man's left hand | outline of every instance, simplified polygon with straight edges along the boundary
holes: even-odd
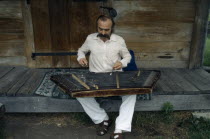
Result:
[[[118,70],[122,68],[122,63],[119,61],[118,61],[114,64],[113,68],[114,70]]]

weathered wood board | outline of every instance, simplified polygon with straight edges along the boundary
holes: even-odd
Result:
[[[8,72],[14,68],[15,67],[2,66],[0,68],[0,78],[1,78],[7,74],[8,73],[10,73]]]
[[[0,94],[5,95],[6,95],[10,88],[12,88],[14,84],[17,84],[15,83],[19,81],[19,80],[25,73],[28,69],[23,67],[17,67],[15,68],[10,71],[9,70],[9,74],[7,74],[1,78],[0,79],[1,84],[0,85],[0,90],[1,90]]]
[[[0,56],[0,65],[5,65],[20,66],[25,66],[27,62],[26,63],[27,60],[25,56]]]
[[[24,46],[24,33],[22,12],[21,5],[21,0],[3,0],[5,1],[0,1],[0,65],[26,65],[25,51]]]
[[[51,43],[50,30],[49,11],[48,4],[48,0],[32,0],[31,3],[31,8],[32,22],[33,26],[34,38],[35,52],[50,52],[51,50],[52,45]],[[37,57],[36,60],[36,66],[34,67],[52,67],[52,57]]]
[[[193,28],[194,18],[195,14],[195,2],[192,0],[185,0],[181,1],[171,0],[170,1],[162,0],[153,1],[143,0],[138,1],[130,0],[129,1],[125,0],[120,1],[118,0],[113,0],[113,7],[117,10],[118,14],[116,18],[116,27],[115,32],[123,37],[125,40],[128,48],[134,50],[136,56],[136,62],[138,67],[149,68],[163,68],[167,67],[176,68],[185,68],[188,66],[190,53],[190,45]]]
[[[189,68],[198,68],[202,66],[203,62],[204,47],[206,42],[207,30],[209,15],[210,1],[208,0],[196,0],[196,7],[195,16],[195,20],[193,28],[194,33],[193,31],[191,46],[190,57]]]
[[[95,27],[95,20],[98,15],[100,15],[100,11],[99,6],[104,2],[90,2],[86,1],[82,2],[76,2],[72,0],[67,1],[63,0],[31,0],[31,7],[33,24],[34,36],[35,48],[35,52],[76,52],[85,40],[88,34],[95,32],[96,28]],[[74,56],[44,56],[40,57],[36,57],[36,67],[78,67],[79,65]]]
[[[74,112],[84,112],[84,110],[78,101],[74,99],[73,100],[65,99],[59,99],[44,97],[0,97],[0,101],[4,104],[6,109],[6,113],[27,113],[31,112],[38,113],[42,112],[46,113],[47,112],[51,113]],[[200,110],[210,110],[210,103],[209,98],[210,100],[210,95],[208,94],[202,94],[200,95],[159,95],[153,96],[153,99],[149,101],[137,101],[135,107],[135,111],[161,111],[162,106],[167,102],[169,102],[174,106],[174,110],[193,110],[191,111]],[[107,100],[103,105],[102,103],[102,108],[109,112],[114,112],[112,111],[118,112],[121,104],[123,102],[120,100]],[[202,106],[201,104],[202,101]]]
[[[109,0],[106,2],[91,2],[93,1],[86,2],[46,0],[40,2],[32,0],[32,15],[34,26],[34,30],[39,30],[40,32],[35,33],[35,47],[37,52],[56,52],[67,51],[76,52],[83,43],[87,35],[96,31],[96,24],[95,20],[99,14],[103,13],[105,11],[100,11],[99,6],[105,5],[106,6],[110,6],[116,9],[119,15],[115,18],[116,24],[115,33],[121,36],[125,39],[128,49],[132,49],[135,53],[137,66],[147,68],[172,67],[185,68],[189,65],[190,45],[195,14],[195,4],[194,0],[185,0],[181,1],[173,0],[169,1],[163,0],[152,1],[144,0],[139,1],[133,0]],[[52,57],[48,56],[48,57],[37,58],[37,62],[36,66],[55,67],[80,67],[76,59],[76,56],[66,56]],[[43,20],[47,22],[43,25],[38,22]],[[44,33],[47,39],[45,40],[41,39]],[[46,13],[39,16],[42,12],[34,12],[38,10]],[[47,29],[45,32],[42,28]],[[38,62],[38,61],[42,61],[44,63]],[[44,45],[45,42],[48,45]],[[41,24],[37,26],[36,24]]]
[[[108,0],[103,2],[99,1],[87,1],[79,2],[72,0],[33,0],[26,6],[22,0],[2,0],[0,4],[0,59],[3,59],[3,64],[13,65],[12,59],[17,56],[17,60],[15,65],[28,65],[32,67],[80,67],[75,56],[47,56],[37,57],[33,62],[30,56],[31,52],[76,52],[84,41],[87,35],[96,31],[96,24],[95,20],[97,16],[108,11],[98,8],[101,6],[109,6],[115,8],[119,15],[115,18],[116,24],[115,33],[121,36],[125,39],[128,48],[133,50],[136,55],[136,59],[138,67],[151,68],[176,68],[199,67],[202,63],[202,53],[205,40],[199,37],[205,38],[205,32],[207,20],[207,11],[210,4],[209,0],[157,0],[153,1],[145,0]],[[31,12],[31,18],[28,12]],[[31,26],[33,25],[33,31]]]
[[[24,54],[24,50],[23,52],[24,48],[24,42],[6,42],[4,43],[0,43],[0,56],[23,56]]]
[[[26,82],[21,86],[20,87],[15,93],[16,96],[32,96],[34,92],[37,88],[41,82],[44,77],[45,74],[47,74],[45,73],[49,71],[49,69],[34,69],[31,74],[29,78],[27,80],[27,82]],[[23,80],[25,80],[24,78]]]

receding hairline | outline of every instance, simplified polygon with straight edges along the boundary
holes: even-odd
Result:
[[[98,27],[98,24],[99,20],[103,22],[105,22],[109,20],[110,20],[112,24],[112,29],[114,27],[115,23],[112,17],[105,15],[100,15],[97,19],[97,23],[96,21]]]
[[[113,23],[111,19],[101,20],[99,19],[97,22],[98,25],[100,20],[100,22],[106,22],[110,21],[113,26]]]

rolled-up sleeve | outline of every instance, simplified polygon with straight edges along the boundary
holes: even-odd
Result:
[[[122,46],[120,52],[120,54],[122,58],[121,62],[123,67],[123,68],[128,66],[127,65],[129,62],[130,64],[131,58],[131,56],[128,50],[124,40],[122,40],[121,44]]]
[[[78,62],[81,58],[85,58],[86,53],[88,53],[90,49],[89,50],[88,40],[88,36],[84,43],[78,50],[77,56],[77,60]]]

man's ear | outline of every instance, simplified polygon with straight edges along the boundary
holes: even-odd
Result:
[[[111,28],[111,33],[114,33],[114,28]]]

